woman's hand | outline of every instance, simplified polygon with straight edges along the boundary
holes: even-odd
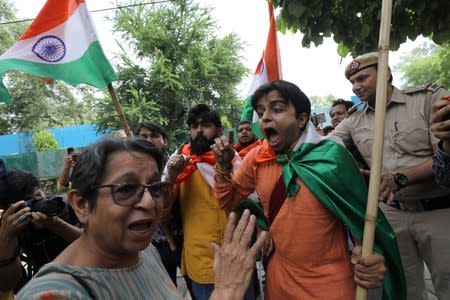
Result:
[[[214,291],[211,299],[242,299],[249,286],[255,267],[256,257],[260,252],[267,237],[267,232],[262,232],[253,245],[249,247],[255,227],[256,221],[256,217],[250,214],[250,210],[245,210],[239,222],[236,227],[236,214],[232,212],[229,217],[229,221],[225,231],[223,244],[220,248],[217,244],[212,244],[214,252],[214,262],[213,267],[215,276]]]

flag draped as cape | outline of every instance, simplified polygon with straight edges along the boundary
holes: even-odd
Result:
[[[366,184],[354,160],[344,146],[332,140],[319,137],[310,123],[303,136],[300,146],[289,154],[276,156],[266,141],[263,142],[264,151],[255,160],[262,162],[276,159],[277,163],[283,164],[283,179],[288,196],[293,196],[301,188],[296,181],[297,176],[306,184],[308,188],[325,207],[345,224],[356,238],[361,242],[363,235],[368,192]],[[376,226],[374,251],[385,257],[385,265],[387,269],[383,285],[383,300],[399,300],[406,299],[406,284],[395,234],[381,210],[379,208]]]

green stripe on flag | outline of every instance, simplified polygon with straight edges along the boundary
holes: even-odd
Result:
[[[252,100],[252,95],[251,95],[247,97],[244,102],[244,105],[240,120],[243,121],[248,121],[246,120],[252,121],[253,117],[253,113]]]
[[[0,60],[0,76],[9,71],[22,71],[36,76],[50,78],[57,80],[62,80],[72,85],[76,85],[82,83],[90,85],[99,88],[103,88],[113,81],[118,79],[111,65],[105,56],[99,42],[97,41],[91,43],[84,54],[78,59],[74,61],[60,64],[40,63],[33,62],[17,59],[10,59]],[[1,80],[0,83],[0,102],[10,103],[12,98]]]

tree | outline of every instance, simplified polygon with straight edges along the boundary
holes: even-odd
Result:
[[[112,19],[114,23],[114,29],[132,49],[125,49],[118,67],[120,80],[117,90],[127,118],[132,125],[137,124],[140,117],[162,122],[167,122],[166,127],[173,138],[178,142],[185,140],[186,126],[183,120],[187,111],[197,103],[206,103],[219,110],[231,123],[237,124],[242,103],[238,96],[236,87],[247,71],[243,64],[240,52],[242,45],[240,39],[233,33],[220,38],[216,36],[217,27],[215,21],[211,18],[209,9],[201,7],[190,0],[175,0],[167,4],[142,6],[118,11]],[[98,121],[100,128],[105,129],[113,125],[110,119],[102,116]],[[133,50],[139,64],[128,58]],[[133,103],[140,106],[141,113],[134,112]],[[105,110],[112,110],[112,105],[106,102]],[[119,124],[117,120],[113,129],[119,128]],[[159,107],[159,111],[153,109]]]
[[[402,75],[403,88],[420,86],[426,83],[434,82],[445,87],[450,87],[450,42],[440,46],[430,43],[426,43],[414,49],[409,55],[402,57],[400,63],[395,67]]]
[[[0,26],[0,53],[2,53],[9,48],[25,29],[27,24],[21,23],[15,23],[13,24],[8,24]],[[0,0],[0,22],[5,23],[15,21],[15,12],[16,14],[15,8],[13,2],[6,0]]]
[[[338,98],[330,94],[331,95],[323,96],[311,96],[310,99],[311,103],[311,107],[312,109],[321,108],[331,107],[333,101],[337,99],[339,99]]]
[[[53,127],[60,127],[83,124],[92,122],[92,118],[88,111],[88,107],[83,103],[75,98],[70,88],[62,82],[55,82],[50,85],[45,84],[41,79],[31,75],[19,73],[10,73],[8,76],[8,87],[14,101],[8,105],[0,104],[0,113],[3,122],[0,121],[0,134],[8,134],[23,131],[32,131],[45,129]]]
[[[324,37],[333,37],[338,46],[338,52],[342,57],[350,53],[354,56],[367,52],[375,51],[378,45],[380,21],[381,17],[381,0],[364,0],[360,1],[338,0],[273,0],[274,5],[282,9],[277,21],[279,30],[284,33],[287,29],[293,32],[299,31],[303,34],[302,47],[308,47],[312,44],[321,45]],[[414,39],[421,34],[430,38],[438,44],[442,44],[450,40],[450,17],[449,12],[450,4],[448,0],[399,0],[393,1],[392,16],[392,24],[390,50],[397,50],[401,43],[405,42],[407,38]]]
[[[33,141],[35,146],[35,150],[38,152],[50,150],[55,150],[59,149],[59,146],[56,139],[55,135],[50,132],[51,131],[45,130],[39,130],[41,131],[34,132],[33,135]]]

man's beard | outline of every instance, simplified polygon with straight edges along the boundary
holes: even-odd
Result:
[[[208,139],[204,136],[203,135],[199,135],[193,140],[191,136],[190,141],[191,149],[194,154],[199,155],[203,154],[207,152],[211,150],[210,146],[214,144],[214,140],[216,137],[211,138],[213,139]]]

